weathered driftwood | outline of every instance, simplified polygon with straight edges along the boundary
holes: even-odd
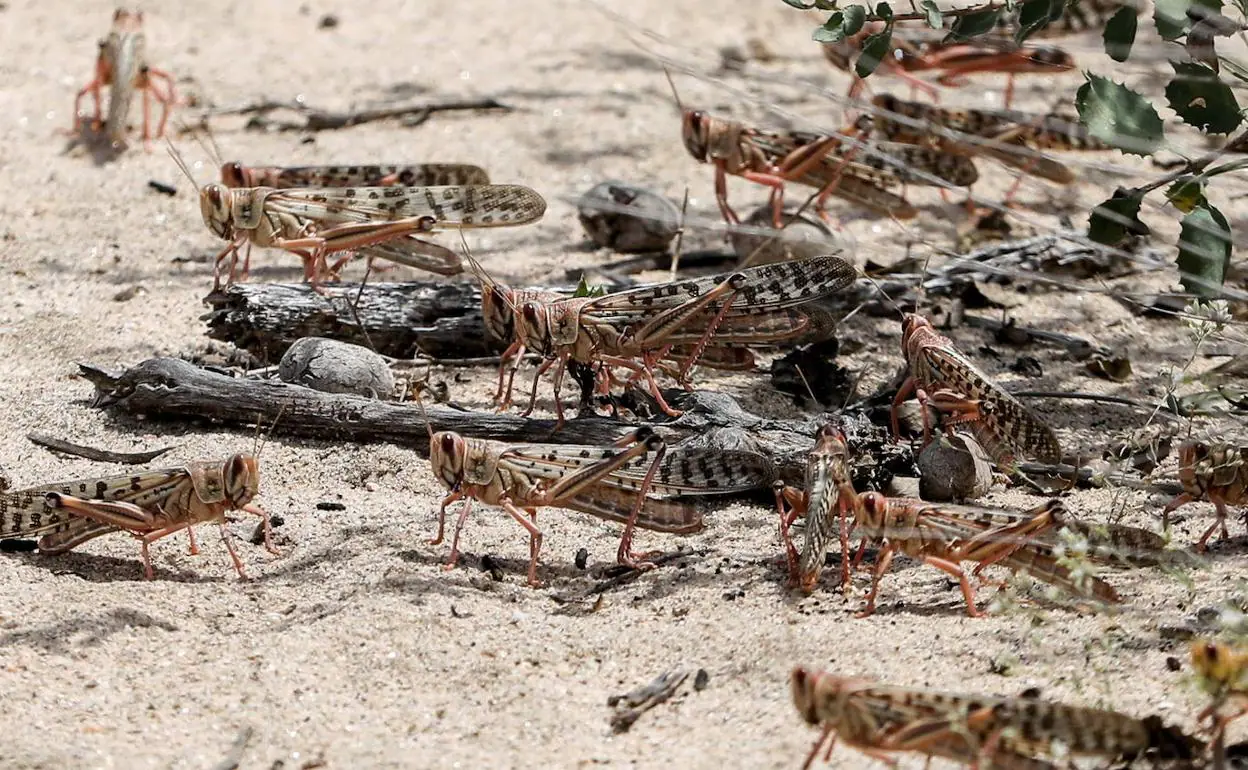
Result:
[[[232,377],[199,368],[177,358],[152,358],[118,374],[81,364],[81,374],[96,385],[95,405],[132,415],[169,420],[204,421],[251,427],[260,422],[275,434],[360,442],[387,441],[427,453],[428,433],[425,416],[434,431],[451,430],[469,436],[507,441],[599,444],[614,441],[637,426],[616,419],[594,416],[572,418],[555,434],[553,419],[526,419],[514,415],[467,411],[447,406],[387,402],[351,395],[326,393],[274,380]],[[759,487],[768,487],[777,476],[789,483],[800,483],[813,438],[823,418],[780,420],[762,418],[743,409],[732,397],[721,393],[669,391],[664,396],[684,414],[674,420],[650,423],[668,441],[670,453],[694,448],[725,452],[749,452],[758,455],[769,470],[757,472]],[[841,417],[852,442],[862,441],[865,459],[874,455],[864,446],[881,443],[879,431],[863,418]],[[891,460],[870,462],[874,469],[892,464]]]
[[[204,301],[213,309],[204,316],[210,338],[231,342],[262,360],[277,361],[296,340],[313,335],[370,347],[382,355],[403,359],[416,358],[420,353],[437,358],[471,358],[501,353],[505,346],[489,338],[482,322],[479,287],[469,282],[424,282],[367,284],[361,292],[359,285],[342,284],[323,286],[326,296],[315,293],[307,284],[237,284],[209,295]]]

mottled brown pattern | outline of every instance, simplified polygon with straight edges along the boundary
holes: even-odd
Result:
[[[1056,767],[1044,759],[1068,756],[1129,760],[1152,748],[1184,755],[1197,749],[1200,743],[1156,720],[1142,720],[1114,711],[1076,706],[1030,698],[984,696],[891,686],[798,667],[790,675],[792,702],[808,725],[822,726],[825,731],[811,752],[807,766],[831,734],[857,748],[877,752],[910,751],[970,764],[988,761],[990,767],[1027,770]]]

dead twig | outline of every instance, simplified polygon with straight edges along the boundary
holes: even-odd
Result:
[[[613,732],[617,734],[627,732],[643,713],[670,699],[690,676],[688,671],[673,672],[668,671],[643,686],[623,695],[609,697],[607,705],[615,709],[610,721]]]
[[[491,97],[478,99],[458,99],[436,102],[337,112],[314,108],[302,103],[270,100],[205,110],[198,117],[201,123],[212,117],[235,115],[252,115],[246,128],[252,130],[283,131],[315,131],[339,129],[370,122],[406,117],[405,124],[409,126],[420,125],[436,112],[488,110],[514,111],[514,108]],[[274,120],[268,114],[277,111],[290,111],[302,116],[300,121]]]
[[[100,462],[135,465],[146,463],[174,449],[176,445],[148,451],[131,453],[117,452],[89,447],[73,443],[44,434],[35,432],[27,435],[28,440],[37,445],[60,453]]]
[[[638,569],[620,565],[615,565],[609,568],[617,573],[605,579],[596,583],[578,595],[555,595],[551,597],[558,603],[567,604],[581,602],[594,596],[599,596],[610,590],[634,581],[650,570],[646,569]],[[694,550],[686,550],[683,546],[677,550],[663,554],[648,561],[656,567],[681,558],[690,557],[702,558],[708,552],[704,549]]]

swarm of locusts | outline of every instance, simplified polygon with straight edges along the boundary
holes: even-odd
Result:
[[[755,372],[759,356],[832,336],[821,302],[871,281],[837,253],[589,295],[506,285],[452,245],[432,240],[443,232],[536,225],[547,211],[544,196],[524,185],[497,183],[478,165],[444,162],[383,165],[253,166],[229,161],[220,166],[220,182],[196,183],[200,216],[221,247],[213,261],[214,292],[249,278],[252,246],[293,253],[310,288],[321,293],[358,255],[450,277],[467,271],[480,285],[482,321],[502,348],[494,406],[508,410],[523,362],[537,360],[524,417],[535,408],[543,383],[557,421],[549,443],[502,442],[429,429],[429,470],[446,489],[432,546],[445,541],[447,510],[458,503],[446,567],[456,566],[464,527],[474,504],[500,509],[528,536],[527,584],[542,586],[540,508],[558,508],[621,524],[617,564],[639,572],[653,567],[659,553],[634,549],[638,529],[680,536],[704,530],[709,501],[771,485],[778,514],[778,560],[791,588],[811,594],[827,582],[859,598],[858,618],[872,615],[898,554],[952,578],[961,595],[951,611],[983,616],[981,572],[1028,576],[1082,609],[1107,610],[1128,601],[1105,568],[1143,568],[1167,562],[1167,538],[1151,530],[1093,522],[1054,496],[1022,511],[922,500],[868,488],[855,477],[862,443],[835,417],[819,428],[800,483],[776,481],[772,459],[750,452],[670,444],[658,422],[682,417],[671,386],[693,391],[703,371]],[[976,161],[993,160],[1016,172],[1068,186],[1077,175],[1052,153],[1104,151],[1070,114],[951,108],[879,92],[840,131],[823,132],[759,126],[683,106],[671,129],[695,161],[713,166],[716,204],[728,226],[741,222],[728,200],[729,175],[767,187],[773,226],[784,226],[787,185],[810,187],[815,210],[829,218],[832,199],[895,220],[915,219],[920,210],[906,198],[910,185],[969,190],[981,177]],[[1156,720],[1032,698],[938,693],[799,668],[792,671],[792,697],[803,720],[823,730],[806,764],[837,739],[880,759],[906,751],[980,767],[1047,768],[1066,756],[1127,760],[1146,755],[1185,758],[1204,752],[1204,743]],[[233,510],[261,517],[266,549],[275,554],[267,513],[253,502],[261,489],[258,457],[242,453],[220,460],[0,490],[0,538],[36,538],[41,553],[60,554],[101,535],[123,531],[138,540],[145,578],[155,577],[149,546],[184,529],[195,552],[195,525],[216,523],[240,579],[247,575],[225,523]],[[924,448],[954,433],[975,441],[1005,483],[1027,484],[1023,463],[1059,465],[1068,458],[1056,431],[922,314],[898,310],[896,357],[906,370],[886,419],[891,440]],[[94,77],[75,99],[90,95],[95,109],[87,127],[122,147],[135,94],[143,93],[142,140],[163,136],[176,97],[172,76],[147,64],[142,14],[117,10],[109,36],[100,42]],[[936,71],[940,85],[958,85],[970,74],[993,72],[1008,75],[1007,108],[1015,74],[1070,70],[1072,58],[1056,46],[1014,46],[1008,18],[999,33],[970,46],[894,37],[883,68],[927,95],[936,92],[919,74]],[[1215,530],[1227,537],[1228,506],[1248,504],[1248,447],[1188,441],[1179,450],[1181,493],[1164,507],[1165,518],[1185,504],[1207,500],[1217,516],[1195,546],[1203,551]],[[595,404],[618,404],[627,390],[642,393],[656,405],[656,425],[623,425],[618,440],[591,445],[562,443],[564,379],[575,373]],[[1192,653],[1216,701],[1205,713],[1215,739],[1244,710],[1243,655],[1209,643]],[[1049,30],[1053,35],[1093,26],[1119,8],[1098,0]],[[822,49],[830,62],[848,70],[873,27]],[[913,396],[920,423],[904,437],[901,414]],[[162,109],[153,131],[151,101]],[[175,151],[177,166],[195,180]],[[850,96],[865,89],[856,78]]]

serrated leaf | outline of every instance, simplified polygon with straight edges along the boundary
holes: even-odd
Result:
[[[1117,246],[1125,240],[1129,234],[1148,235],[1149,229],[1138,217],[1143,195],[1118,188],[1110,199],[1095,207],[1090,214],[1088,228],[1088,236],[1091,240],[1111,247]]]
[[[1027,0],[1020,8],[1018,19],[1018,28],[1014,38],[1016,43],[1021,44],[1028,38],[1062,17],[1066,0]]]
[[[1138,11],[1134,6],[1128,5],[1121,8],[1109,19],[1103,31],[1103,40],[1106,53],[1113,60],[1121,63],[1127,61],[1138,30]]]
[[[807,10],[816,7],[817,3],[806,4],[800,0],[782,0],[783,2],[792,7],[801,10]]]
[[[1166,87],[1165,94],[1169,105],[1183,121],[1205,132],[1215,134],[1225,134],[1239,126],[1243,119],[1236,99],[1229,86],[1222,82],[1213,70],[1202,64],[1172,61],[1171,65],[1175,71],[1175,76]]]
[[[891,44],[892,29],[891,25],[881,32],[868,36],[863,42],[860,54],[855,64],[855,72],[858,77],[867,78],[891,52]]]
[[[1142,96],[1123,85],[1086,72],[1087,83],[1080,87],[1076,95],[1076,105],[1081,120],[1092,136],[1127,153],[1144,156],[1153,153],[1161,143],[1164,130],[1162,120],[1151,104]]]
[[[939,8],[933,0],[922,0],[920,7],[925,17],[926,24],[934,30],[940,30],[943,25],[943,16]]]
[[[1196,207],[1182,219],[1177,264],[1180,271],[1180,281],[1184,289],[1202,297],[1209,298],[1218,296],[1230,264],[1232,249],[1231,231],[1228,222],[1218,209],[1206,203]]]
[[[1173,182],[1165,193],[1166,198],[1177,208],[1184,213],[1189,213],[1196,207],[1207,203],[1203,191],[1206,183],[1203,178],[1190,175],[1186,175]]]
[[[824,24],[816,28],[812,36],[814,41],[822,43],[839,43],[847,37],[844,28],[844,12],[838,11],[832,14]]]
[[[854,5],[846,8],[844,12],[845,16],[844,27],[846,36],[852,36],[858,33],[863,27],[865,23],[867,15],[867,10],[865,6]]]
[[[944,43],[959,42],[964,42],[993,30],[1005,8],[998,8],[982,11],[957,17],[952,25],[949,35],[944,39]]]
[[[1192,5],[1199,5],[1210,11],[1219,12],[1222,6],[1221,0],[1154,0],[1154,19],[1159,35],[1166,40],[1173,41],[1187,33],[1192,27],[1193,21],[1187,12]]]
[[[1186,33],[1190,27],[1191,23],[1186,14],[1187,8],[1192,4],[1192,0],[1154,0],[1154,20],[1159,35],[1166,40],[1174,40]]]
[[[875,9],[875,16],[877,19],[891,24],[893,17],[893,12],[890,6],[885,2],[879,2]]]

